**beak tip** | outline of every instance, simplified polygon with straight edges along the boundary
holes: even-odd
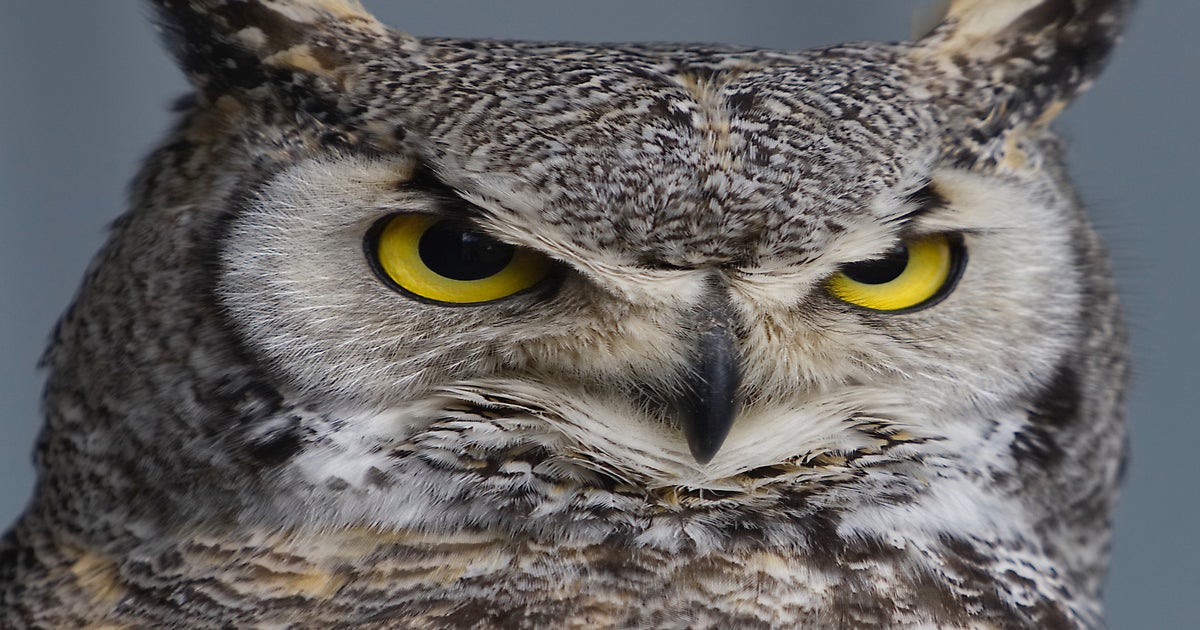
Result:
[[[713,459],[720,449],[724,440],[724,435],[716,436],[711,434],[700,436],[688,433],[688,442],[691,453],[695,461],[701,465],[706,465]]]

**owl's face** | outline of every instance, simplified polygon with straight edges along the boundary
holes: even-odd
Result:
[[[372,63],[342,80],[376,108],[345,125],[339,142],[294,146],[287,123],[262,131],[288,153],[220,202],[230,216],[220,233],[214,292],[235,334],[287,395],[338,419],[301,445],[289,462],[305,487],[332,487],[374,519],[409,518],[413,482],[464,493],[476,510],[502,509],[536,495],[565,494],[550,516],[590,509],[597,493],[618,494],[642,515],[771,503],[803,494],[811,502],[875,504],[883,488],[896,497],[916,492],[942,459],[975,470],[1012,465],[1007,442],[993,440],[997,424],[1023,413],[1075,342],[1082,289],[1072,239],[1081,228],[1067,195],[1042,164],[1049,140],[1039,128],[1008,137],[999,163],[976,169],[946,148],[961,146],[943,104],[933,97],[909,48],[872,46],[793,54],[679,49],[570,49],[503,43],[422,42],[417,60],[408,49],[376,48]],[[495,489],[495,472],[517,486]]]
[[[1101,447],[1094,434],[1071,445],[1037,418],[1072,414],[1082,390],[1119,372],[1085,373],[1074,363],[1091,327],[1111,326],[1116,312],[1088,321],[1086,301],[1108,292],[1101,254],[1062,176],[1056,140],[1045,125],[1097,70],[1104,53],[1059,57],[1049,53],[1075,38],[1115,37],[1115,16],[1106,13],[1085,29],[1059,14],[1025,13],[1022,3],[956,3],[947,22],[916,44],[844,46],[798,53],[666,46],[595,47],[415,39],[380,26],[353,3],[309,0],[286,3],[192,3],[167,9],[181,57],[200,92],[179,136],[161,151],[140,183],[146,209],[128,220],[126,242],[149,244],[134,266],[171,261],[182,321],[198,322],[183,353],[190,387],[155,388],[173,414],[142,414],[127,423],[139,437],[154,434],[168,469],[173,456],[213,473],[211,487],[240,496],[239,520],[433,530],[474,526],[573,536],[630,534],[642,544],[673,548],[752,528],[783,540],[797,517],[836,509],[843,532],[885,536],[904,528],[936,538],[944,530],[1019,537],[1053,507],[1058,486],[1022,493],[1053,459],[1080,464]],[[1096,458],[1096,479],[1115,480],[1115,457]],[[136,295],[156,295],[154,282],[122,279]],[[164,216],[176,230],[158,243]]]

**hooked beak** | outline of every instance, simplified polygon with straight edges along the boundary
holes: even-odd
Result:
[[[725,440],[740,408],[737,392],[740,384],[736,338],[732,326],[732,317],[726,305],[702,312],[696,326],[696,359],[687,381],[687,390],[683,412],[683,427],[693,457],[699,464],[706,464],[713,459]]]

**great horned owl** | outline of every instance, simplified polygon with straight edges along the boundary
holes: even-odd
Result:
[[[598,46],[415,38],[383,27],[354,0],[156,0],[168,41],[196,88],[174,133],[148,161],[125,215],[53,336],[36,497],[0,547],[0,625],[7,627],[655,627],[1099,627],[1111,512],[1124,453],[1125,342],[1105,257],[1068,183],[1050,121],[1100,70],[1130,7],[1125,0],[955,0],[932,32],[913,43],[844,45],[799,52],[674,45]]]

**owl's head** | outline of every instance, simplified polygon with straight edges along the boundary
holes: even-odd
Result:
[[[1095,76],[1114,41],[1127,1],[955,1],[941,24],[915,43],[846,45],[799,52],[675,46],[597,46],[419,39],[385,28],[351,0],[159,0],[166,36],[197,89],[177,133],[153,158],[137,187],[138,208],[123,221],[50,355],[56,400],[42,461],[63,449],[121,463],[114,487],[140,487],[137,501],[180,519],[236,514],[236,519],[428,529],[469,525],[580,536],[624,531],[641,544],[671,546],[709,542],[732,528],[781,533],[811,513],[837,513],[839,532],[1010,531],[1107,507],[1120,447],[1114,397],[1123,369],[1113,331],[1117,318],[1100,251],[1066,183],[1049,121]],[[97,427],[79,409],[103,409],[111,420]]]

